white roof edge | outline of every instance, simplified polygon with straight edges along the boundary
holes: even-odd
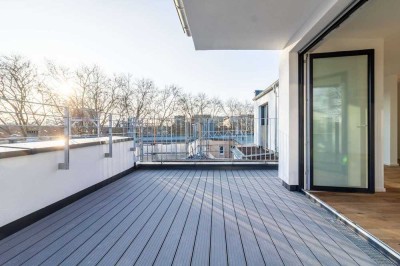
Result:
[[[173,0],[182,28],[185,34],[189,37],[192,37],[186,13],[182,0]]]
[[[338,16],[347,8],[361,0],[329,0],[323,1],[318,5],[310,5],[310,11],[306,20],[299,19],[300,24],[291,24],[289,29],[289,25],[282,26],[283,31],[275,31],[265,26],[265,31],[261,30],[264,27],[256,22],[262,19],[261,13],[256,14],[253,21],[253,17],[245,18],[249,20],[233,20],[233,22],[242,22],[238,24],[232,23],[229,11],[236,12],[241,12],[225,2],[215,3],[212,5],[207,5],[201,1],[191,0],[174,0],[175,4],[182,27],[187,36],[191,36],[196,50],[283,50],[291,52],[298,52],[323,31]],[[264,11],[265,7],[263,0],[260,0],[260,10]],[[281,4],[276,0],[268,0],[274,6]],[[253,5],[257,4],[256,0],[252,0]],[[296,17],[296,11],[292,10],[293,15]],[[224,3],[229,6],[223,9]],[[285,6],[286,2],[282,2],[281,6]],[[292,35],[287,34],[292,30]],[[218,10],[225,11],[217,13]],[[231,16],[236,15],[233,12]]]
[[[259,94],[252,99],[253,101],[257,100],[268,93],[276,87],[279,87],[279,79],[277,80],[270,85]]]

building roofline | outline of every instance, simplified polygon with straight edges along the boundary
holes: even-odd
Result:
[[[260,93],[252,99],[253,101],[257,100],[268,93],[272,90],[277,87],[279,87],[279,79],[277,80],[270,85]]]
[[[174,4],[180,21],[182,28],[185,34],[189,37],[191,37],[191,33],[186,13],[182,0],[174,0]]]

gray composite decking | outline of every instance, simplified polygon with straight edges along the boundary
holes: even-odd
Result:
[[[146,170],[137,171],[89,195],[7,238],[0,241],[0,265],[78,265],[191,265],[367,265],[376,265],[380,255],[374,251],[375,257],[371,256],[371,248],[361,247],[319,212],[319,209],[300,193],[287,191],[280,183],[275,170]]]

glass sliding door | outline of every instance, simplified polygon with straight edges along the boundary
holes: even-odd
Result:
[[[310,169],[311,189],[322,190],[349,191],[373,191],[373,105],[373,50],[365,50],[361,51],[353,51],[317,54],[310,55],[310,127]]]

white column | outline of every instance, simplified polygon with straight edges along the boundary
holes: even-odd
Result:
[[[298,146],[299,140],[298,135],[298,57],[297,53],[290,52],[291,47],[281,51],[279,77],[279,98],[278,115],[279,119],[278,123],[279,151],[279,176],[287,185],[294,186],[298,185],[298,168],[299,164],[298,157]]]
[[[385,77],[384,84],[384,143],[384,164],[391,166],[399,166],[397,161],[398,157],[398,131],[398,111],[397,107],[398,95],[398,89],[397,84],[398,82],[397,75],[390,75]]]
[[[260,113],[258,103],[257,101],[254,101],[254,142],[258,147],[260,144]]]
[[[398,154],[397,158],[400,159],[400,132],[399,127],[397,131],[398,133],[397,141],[398,147],[397,145]],[[398,81],[397,86],[398,90],[397,91],[398,95],[397,99],[397,103],[400,103],[400,76],[398,76]],[[397,111],[398,117],[397,115],[398,121],[397,119],[398,127],[400,124],[400,108],[398,105],[397,107]]]

